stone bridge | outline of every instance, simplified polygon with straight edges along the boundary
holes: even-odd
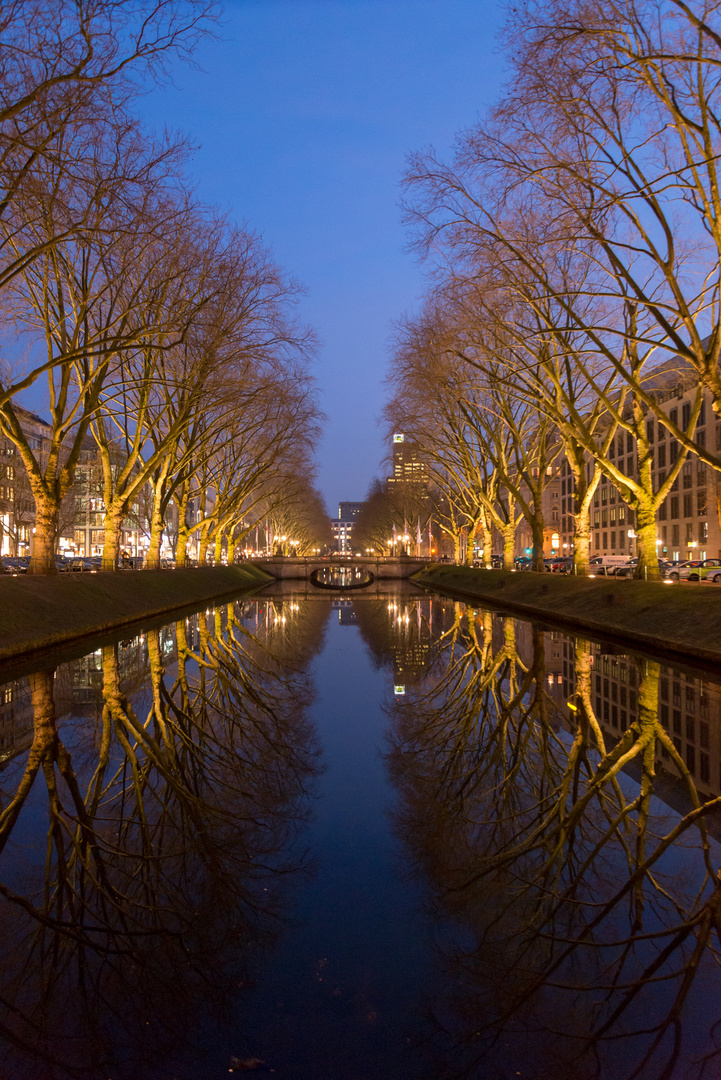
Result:
[[[395,557],[358,557],[334,555],[329,557],[271,557],[254,560],[254,564],[268,573],[278,580],[308,580],[313,571],[325,568],[347,566],[370,571],[376,581],[408,578],[411,574],[428,564],[428,559],[405,556]]]

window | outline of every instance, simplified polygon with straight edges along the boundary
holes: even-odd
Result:
[[[634,438],[632,432],[627,432],[626,437],[626,450],[627,454],[633,453],[634,447]]]
[[[683,497],[683,517],[688,518],[693,515],[692,504],[692,493],[686,493]]]
[[[603,528],[607,527],[608,523],[608,510],[604,509],[601,513],[601,522]]]
[[[659,468],[664,468],[666,465],[666,447],[665,443],[657,446],[657,464]]]
[[[687,460],[684,464],[682,469],[683,483],[683,488],[689,488],[692,486],[693,468],[693,461]]]
[[[672,547],[677,548],[680,542],[680,530],[678,524],[674,524],[672,527]]]
[[[672,495],[670,498],[670,515],[671,519],[677,519],[679,516],[679,497],[676,495]]]
[[[682,425],[683,429],[687,429],[690,422],[691,410],[691,406],[690,402],[685,402],[682,407]]]
[[[619,456],[623,455],[624,451],[624,434],[620,433],[618,437],[618,452]]]
[[[675,407],[670,410],[669,415],[669,419],[674,425],[678,425],[678,409]]]
[[[665,440],[666,434],[666,430],[664,426],[659,421],[658,426],[658,430],[657,437],[659,442]]]
[[[611,543],[611,548],[615,550],[616,544],[616,532],[612,531],[610,535]]]
[[[603,549],[607,549],[608,545],[607,536],[607,532],[603,532]]]
[[[658,517],[660,521],[665,521],[667,518],[667,504],[665,500],[659,508],[658,513]]]
[[[706,516],[708,511],[708,503],[706,489],[697,490],[697,516],[702,517]]]
[[[704,426],[706,421],[705,408],[705,399],[701,402],[701,406],[697,422],[697,426],[700,427]]]
[[[670,443],[669,452],[669,461],[672,466],[676,462],[678,455],[679,444],[675,439]]]
[[[655,425],[653,420],[648,420],[646,423],[646,432],[649,443],[653,443],[654,439],[654,429]]]
[[[699,522],[699,543],[704,544],[708,542],[708,522]]]

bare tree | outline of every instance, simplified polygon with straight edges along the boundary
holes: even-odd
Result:
[[[133,124],[121,123],[106,141],[84,130],[75,133],[84,182],[80,184],[79,167],[71,177],[62,167],[54,177],[52,186],[38,184],[32,193],[33,211],[21,221],[25,198],[12,205],[16,231],[11,243],[19,249],[23,234],[54,236],[56,222],[75,214],[74,207],[83,208],[84,230],[52,245],[13,279],[12,296],[15,318],[49,359],[45,366],[51,421],[48,448],[42,461],[33,449],[10,397],[0,409],[0,430],[14,443],[26,469],[36,502],[35,541],[31,572],[53,572],[59,508],[70,485],[90,425],[100,404],[103,384],[121,364],[123,351],[148,329],[138,318],[142,284],[128,278],[136,257],[142,264],[144,252],[154,248],[157,235],[144,229],[144,208],[168,169],[178,161],[175,147],[157,149],[140,138]]]
[[[114,125],[142,75],[161,75],[170,55],[189,56],[198,38],[209,30],[216,4],[206,0],[6,0],[0,13],[0,291],[56,245],[82,232],[88,208],[81,202],[69,203],[65,214],[49,217],[39,208],[38,228],[18,228],[17,220],[34,222],[29,196],[38,186],[50,191],[58,174],[73,176],[82,156],[77,137],[68,138],[69,131],[85,131],[90,140],[98,125]],[[24,372],[5,371],[0,392],[0,404],[33,383],[57,358],[45,356]],[[76,175],[81,186],[86,180],[81,167]],[[18,214],[16,204],[21,199],[24,207]]]

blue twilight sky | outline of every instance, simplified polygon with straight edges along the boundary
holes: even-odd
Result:
[[[198,147],[189,168],[200,198],[217,204],[261,234],[280,264],[306,287],[300,316],[317,330],[322,343],[315,369],[327,422],[318,451],[318,483],[333,517],[339,500],[362,499],[387,450],[380,424],[392,321],[417,308],[424,282],[415,258],[405,252],[407,236],[399,216],[400,182],[408,152],[432,145],[447,153],[458,130],[471,124],[496,96],[504,68],[494,40],[503,15],[494,0],[226,0],[218,39],[205,41],[196,55],[198,70],[179,64],[172,70],[172,83],[149,93],[140,103],[141,114],[151,126],[183,130]]]

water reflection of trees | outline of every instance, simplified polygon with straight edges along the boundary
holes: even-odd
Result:
[[[317,644],[306,639],[318,627],[295,608],[293,625],[281,638],[263,616],[259,633],[252,633],[241,605],[176,623],[177,656],[168,656],[159,630],[146,634],[147,682],[143,692],[130,696],[123,681],[117,644],[102,649],[102,688],[97,727],[89,739],[87,722],[58,724],[52,671],[32,676],[33,741],[26,758],[12,763],[3,773],[0,831],[3,950],[0,984],[0,1030],[4,1043],[4,1076],[162,1077],[181,1061],[184,1075],[191,1075],[200,1031],[205,1041],[253,970],[258,953],[283,927],[286,888],[304,861],[292,844],[307,811],[308,789],[318,768],[314,737],[306,715],[312,694],[304,663]]]
[[[545,677],[544,634],[509,619],[457,609],[451,624],[443,629],[429,679],[394,710],[389,764],[402,796],[397,825],[419,871],[429,879],[443,930],[444,993],[437,995],[430,1010],[439,1058],[436,1075],[477,1077],[495,1066],[538,1078],[555,1076],[671,1079],[683,1065],[693,1077],[718,1075],[716,1011],[709,1015],[706,995],[719,990],[714,974],[721,920],[718,850],[706,829],[721,800],[700,798],[692,775],[658,716],[659,664],[628,658],[635,670],[636,710],[626,731],[611,739],[594,711],[591,692],[592,654],[588,642],[575,641],[575,691],[567,704],[553,699]],[[654,798],[658,746],[675,768],[684,790],[685,812],[673,813]]]

